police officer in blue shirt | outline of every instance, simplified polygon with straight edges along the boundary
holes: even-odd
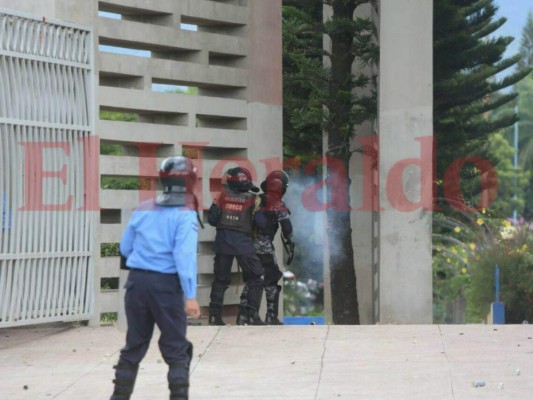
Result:
[[[264,325],[258,314],[264,285],[262,277],[264,270],[254,248],[252,238],[252,226],[257,195],[251,192],[258,192],[259,188],[253,185],[251,174],[246,168],[240,167],[228,169],[223,178],[223,190],[219,197],[215,199],[208,212],[208,220],[209,224],[216,227],[216,233],[214,247],[215,254],[214,263],[214,278],[210,295],[209,314],[209,325],[226,325],[221,317],[224,295],[231,281],[231,267],[235,257],[243,271],[243,275],[248,287],[246,311],[248,325]]]
[[[126,259],[126,266],[130,271],[125,287],[125,308],[128,325],[125,347],[121,350],[115,374],[115,386],[111,400],[129,400],[133,390],[140,362],[147,352],[156,323],[160,330],[159,348],[169,368],[167,375],[171,400],[188,400],[189,367],[192,356],[192,344],[186,339],[187,315],[196,318],[200,318],[200,308],[196,299],[197,274],[198,202],[192,191],[196,181],[196,171],[191,161],[183,157],[169,157],[162,162],[159,174],[164,191],[162,195],[141,204],[133,213],[120,242],[120,252]]]

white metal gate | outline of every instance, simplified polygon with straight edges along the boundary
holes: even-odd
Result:
[[[87,170],[88,140],[94,133],[93,96],[93,33],[88,27],[60,22],[39,20],[0,8],[0,207],[1,211],[0,250],[0,327],[59,321],[88,319],[93,310],[93,279],[94,205],[87,205],[87,176],[95,172]]]

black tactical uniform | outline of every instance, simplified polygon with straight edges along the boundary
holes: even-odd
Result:
[[[294,245],[291,239],[293,230],[290,219],[290,211],[282,201],[282,197],[285,193],[288,185],[288,176],[282,171],[274,171],[268,175],[266,179],[261,185],[263,192],[260,196],[259,207],[255,214],[254,223],[254,246],[265,272],[264,280],[267,303],[267,311],[265,322],[270,325],[282,325],[278,318],[279,299],[282,286],[277,283],[283,275],[279,268],[275,255],[273,241],[279,226],[286,243],[293,251]],[[247,305],[248,280],[243,290],[237,320],[238,325],[248,324],[247,315],[244,311]]]
[[[223,178],[223,191],[210,207],[208,215],[208,223],[217,228],[214,246],[215,255],[214,262],[214,279],[210,296],[209,315],[209,325],[225,325],[221,317],[224,295],[231,282],[231,269],[234,257],[242,269],[244,277],[248,284],[246,315],[252,325],[264,325],[258,314],[260,306],[263,288],[263,268],[259,259],[255,253],[252,238],[252,222],[254,209],[257,196],[249,191],[258,191],[259,189],[252,184],[250,172],[241,166],[228,170]]]

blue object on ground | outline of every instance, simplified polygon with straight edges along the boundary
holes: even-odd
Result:
[[[320,316],[285,316],[283,320],[284,324],[287,325],[324,325],[324,317]]]

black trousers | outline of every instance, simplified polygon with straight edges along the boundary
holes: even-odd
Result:
[[[224,293],[231,282],[231,269],[233,261],[236,258],[243,271],[243,279],[248,285],[250,290],[248,298],[248,304],[258,310],[260,304],[262,291],[264,284],[262,277],[264,270],[258,257],[254,252],[243,255],[232,255],[216,253],[214,260],[214,279],[210,296],[212,304],[222,306],[223,302]]]
[[[264,282],[265,286],[277,285],[278,281],[284,276],[280,269],[275,257],[275,254],[258,254],[258,256],[264,269]]]
[[[121,350],[120,359],[130,364],[138,364],[146,354],[152,337],[155,323],[160,330],[159,348],[166,363],[171,364],[178,362],[186,364],[190,363],[190,350],[192,345],[186,338],[187,319],[184,307],[184,295],[177,274],[162,274],[143,270],[131,269],[125,287],[126,291],[125,298],[125,308],[128,326],[125,347]]]

